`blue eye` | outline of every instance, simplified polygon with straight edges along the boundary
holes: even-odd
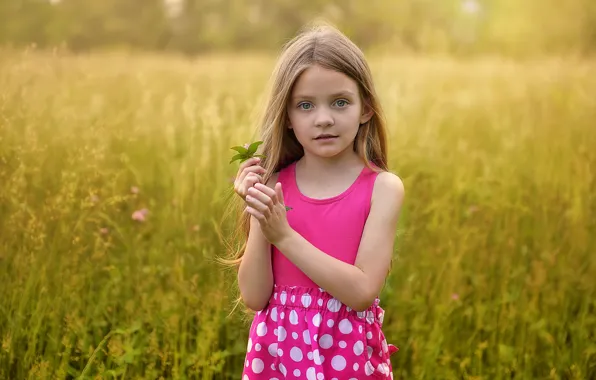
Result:
[[[303,110],[307,110],[311,109],[312,106],[313,105],[307,102],[303,102],[299,104],[298,107],[299,108]]]
[[[346,100],[340,99],[336,101],[336,105],[341,108],[342,108],[348,105],[348,102]]]

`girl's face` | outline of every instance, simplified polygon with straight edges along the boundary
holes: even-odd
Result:
[[[305,154],[311,154],[326,158],[336,158],[343,154],[353,154],[353,143],[361,123],[367,122],[372,116],[372,112],[362,104],[357,83],[345,74],[316,65],[305,70],[295,82],[287,107],[289,122],[289,128],[293,129],[298,140],[305,150]]]

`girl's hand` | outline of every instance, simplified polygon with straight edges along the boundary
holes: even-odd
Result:
[[[263,183],[262,175],[266,173],[265,169],[259,165],[261,159],[257,157],[253,157],[240,165],[236,178],[234,182],[234,191],[244,200],[246,200],[247,191],[257,183]]]
[[[246,198],[247,207],[246,211],[258,220],[262,231],[264,235],[270,243],[274,245],[286,237],[293,231],[287,220],[281,183],[277,183],[274,190],[260,183],[248,189],[248,194]]]

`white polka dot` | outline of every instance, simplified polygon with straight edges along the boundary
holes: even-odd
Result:
[[[278,332],[277,337],[278,335],[278,340],[279,342],[283,342],[286,339],[287,335],[286,329],[282,326],[279,326],[278,328]]]
[[[371,357],[373,352],[373,348],[371,346],[367,346],[367,353],[369,360]]]
[[[253,372],[257,374],[261,373],[264,369],[264,364],[262,360],[257,358],[256,358],[252,360],[252,365],[251,367]]]
[[[364,350],[364,345],[362,341],[357,341],[354,345],[353,350],[355,355],[358,356],[362,354]]]
[[[316,334],[313,336],[313,340],[316,342],[318,338],[318,334]]]
[[[297,347],[293,347],[290,352],[290,356],[295,362],[299,362],[302,361],[303,357],[303,354],[301,350]]]
[[[343,320],[339,322],[339,330],[344,334],[350,334],[353,330],[351,322],[347,319],[343,319]]]
[[[306,372],[306,374],[307,380],[316,380],[316,378],[315,369],[313,367],[309,367]]]
[[[341,348],[345,348],[347,347],[347,343],[344,341],[340,341],[339,343],[339,347]]]
[[[257,352],[261,350],[261,346],[258,342],[255,346],[255,349]]]
[[[284,304],[285,306],[287,299],[287,293],[284,291],[282,291],[280,296],[280,300],[283,306]]]
[[[276,343],[274,343],[270,345],[269,344],[268,351],[271,356],[276,357],[277,355],[278,344]]]
[[[371,363],[370,361],[367,361],[365,365],[365,372],[367,376],[369,376],[373,373],[375,369]]]
[[[290,318],[289,316],[290,322],[291,324],[296,325],[298,324],[298,315],[296,311],[294,310],[293,309],[290,313]]]
[[[312,352],[309,351],[307,354],[307,356],[309,360],[313,360],[313,356]]]
[[[285,313],[282,311],[280,314],[280,318],[283,320],[285,316]]]
[[[324,379],[324,375],[322,373],[318,373],[317,376],[317,380],[322,380]]]
[[[369,324],[375,323],[374,322],[374,316],[372,312],[373,311],[368,311],[367,314],[366,319]]]
[[[390,370],[389,366],[385,363],[381,364],[383,365],[383,367],[385,375],[388,375],[390,372]]]
[[[361,333],[363,332],[363,328],[362,325],[359,325],[358,329],[360,334]]]
[[[249,380],[249,377],[246,375],[244,375],[243,378],[243,380]]]
[[[358,318],[362,319],[366,316],[366,312],[364,311],[360,312],[357,312],[357,314]]]
[[[277,322],[278,318],[278,315],[277,308],[273,308],[271,311],[271,319],[275,322]]]
[[[283,350],[280,348],[278,348],[277,352],[278,356],[281,356],[279,357],[283,356]]]
[[[334,323],[334,320],[333,319],[329,319],[327,322],[328,327],[331,327],[329,328],[333,327]]]
[[[321,314],[317,313],[313,318],[313,324],[315,327],[319,327],[321,322]]]
[[[279,365],[279,369],[280,371],[284,376],[284,378],[287,374],[287,370],[283,364],[281,362]]]
[[[334,369],[338,371],[342,371],[346,366],[346,360],[343,356],[339,355],[337,355],[333,357],[331,361],[331,364]]]
[[[252,347],[252,340],[253,339],[249,338],[247,348],[247,352],[249,352],[250,354]]]
[[[300,371],[299,369],[295,369],[294,372],[293,371],[295,377],[300,377],[301,372]]]
[[[291,298],[291,302],[294,303],[295,301],[295,295],[292,295]]]
[[[329,298],[327,305],[327,309],[332,312],[337,312],[340,310],[341,306],[341,302],[338,300],[334,298],[330,299]]]
[[[267,327],[265,323],[266,322],[262,322],[258,324],[257,329],[257,335],[262,337],[262,336],[266,335],[267,331]]]
[[[323,304],[323,300],[321,299],[320,298],[317,302],[319,306],[322,306]]]
[[[354,363],[353,368],[354,371],[358,371],[359,368],[359,364],[358,363]]]
[[[319,350],[317,349],[316,348],[313,352],[313,359],[315,363],[315,364],[320,365],[322,364],[322,362],[321,358],[319,354]]]
[[[277,292],[275,292],[274,295],[274,299],[277,299]]]
[[[381,364],[379,364],[377,368],[377,371],[383,374],[385,374],[383,365]]]
[[[385,338],[382,342],[383,352],[387,353],[388,351],[388,346]]]
[[[248,362],[250,361],[246,360],[245,365],[245,367],[248,367],[250,363]]]
[[[329,349],[333,344],[333,340],[332,336],[328,334],[324,334],[320,339],[319,342],[319,346],[324,349]]]
[[[384,313],[382,313],[384,312],[380,313],[378,317],[379,318],[379,322],[382,326],[384,319]]]
[[[308,307],[309,307],[312,301],[312,297],[308,294],[303,294],[301,298],[302,305],[307,308]]]
[[[311,345],[311,342],[309,330],[304,330],[303,335],[303,337],[305,344],[310,345]]]
[[[372,337],[372,332],[368,331],[366,335],[367,339],[371,340],[373,336]]]
[[[271,368],[274,372],[276,368],[274,363],[271,365]]]
[[[295,332],[293,332],[292,335],[293,339],[298,339],[298,334]]]

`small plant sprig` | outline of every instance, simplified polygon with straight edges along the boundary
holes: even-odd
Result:
[[[257,141],[250,144],[246,144],[245,146],[235,146],[230,149],[237,151],[235,152],[239,153],[235,155],[231,158],[230,164],[235,161],[240,160],[240,164],[241,163],[253,157],[258,157],[265,158],[265,156],[260,154],[256,154],[259,145],[261,145],[264,141]]]
[[[256,154],[257,149],[264,141],[256,141],[252,143],[241,146],[235,146],[230,148],[238,153],[231,158],[230,164],[240,159],[240,163],[241,163],[253,157],[265,158],[266,156],[260,154]],[[293,208],[285,206],[287,212]]]

